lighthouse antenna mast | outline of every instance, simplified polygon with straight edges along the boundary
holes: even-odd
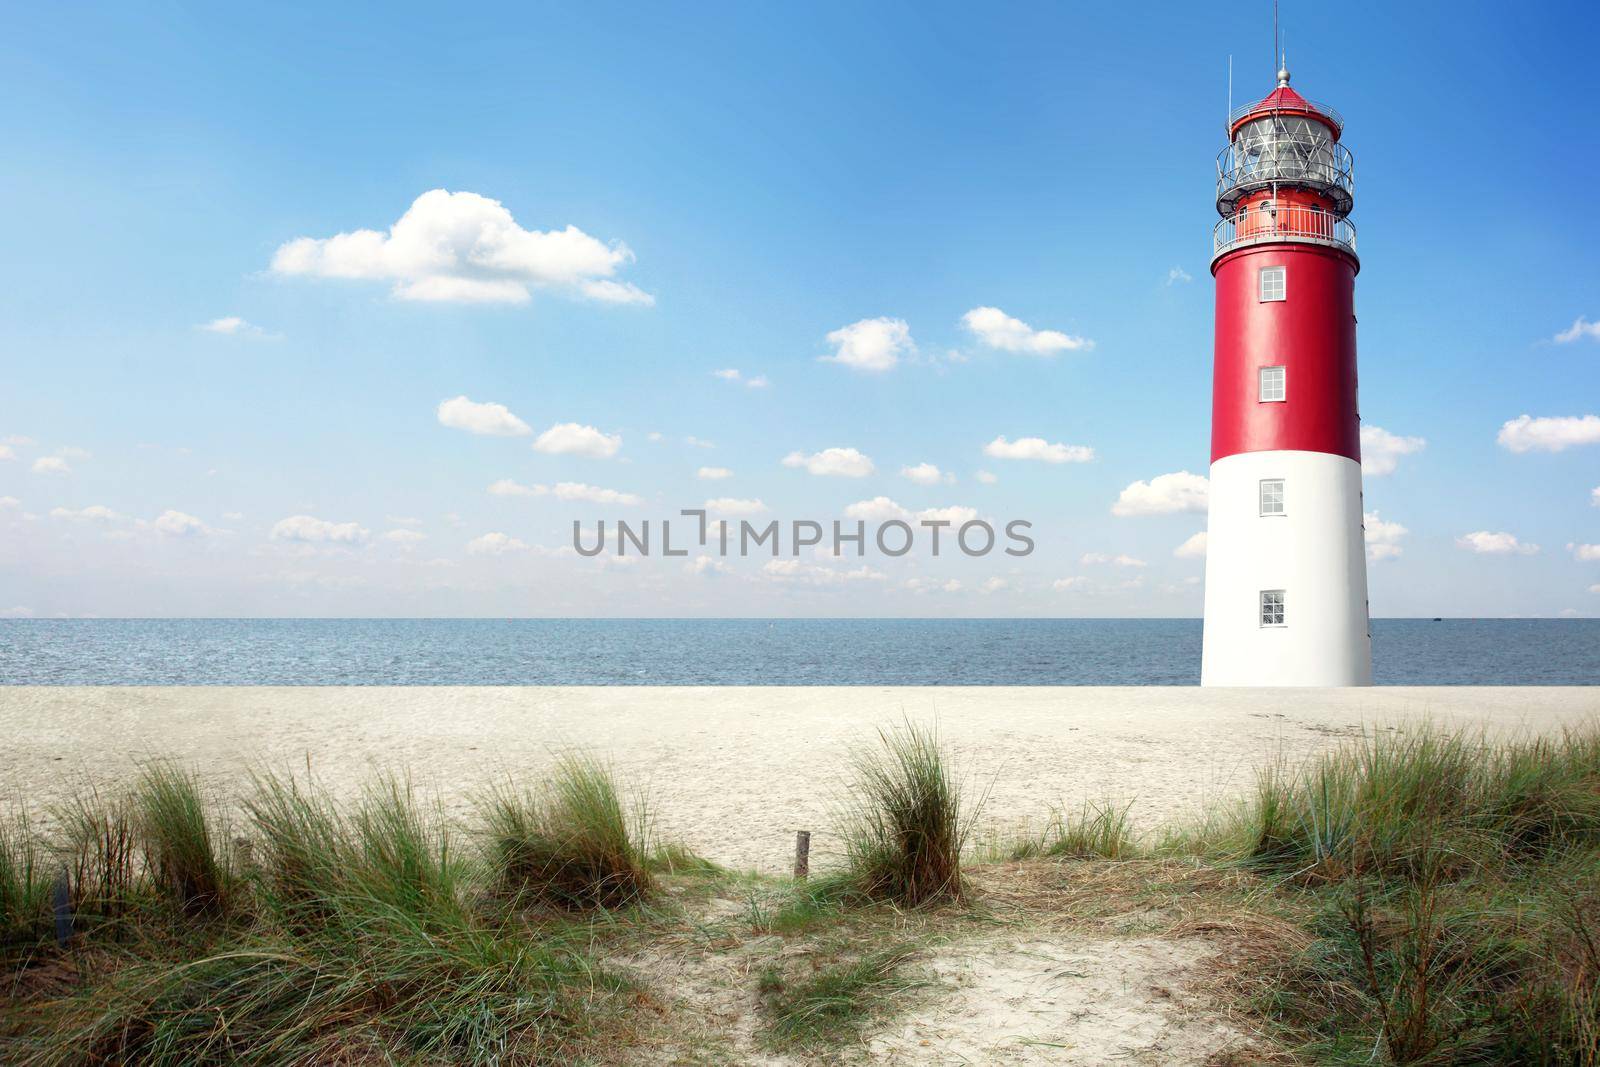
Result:
[[[1280,43],[1279,16],[1279,5],[1278,0],[1274,0],[1274,63],[1278,62],[1281,54]]]

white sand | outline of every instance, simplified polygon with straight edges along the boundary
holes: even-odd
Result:
[[[1542,731],[1600,717],[1600,688],[1439,687],[1350,690],[1203,690],[1195,688],[654,688],[94,688],[0,687],[0,790],[39,809],[89,775],[99,782],[121,779],[141,757],[174,756],[200,769],[220,792],[238,794],[245,767],[311,768],[328,784],[353,793],[374,768],[407,768],[420,789],[437,790],[452,811],[466,811],[470,794],[499,771],[534,776],[562,746],[584,746],[611,758],[627,782],[648,789],[663,833],[726,865],[777,871],[788,865],[795,828],[815,830],[819,862],[826,863],[833,809],[850,749],[905,715],[936,723],[975,788],[990,788],[986,822],[994,828],[1043,819],[1051,805],[1101,797],[1130,802],[1141,827],[1193,813],[1203,804],[1237,796],[1251,785],[1253,769],[1277,751],[1302,756],[1365,727],[1400,725],[1426,717],[1442,725]]]

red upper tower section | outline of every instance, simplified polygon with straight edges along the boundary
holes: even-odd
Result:
[[[1277,89],[1258,102],[1236,109],[1229,117],[1229,144],[1219,153],[1216,203],[1221,219],[1215,226],[1212,271],[1217,284],[1212,461],[1243,452],[1286,450],[1325,452],[1359,461],[1353,285],[1358,268],[1354,228],[1346,218],[1353,207],[1354,167],[1352,153],[1340,142],[1344,121],[1332,108],[1310,101],[1289,87],[1288,70],[1279,71]]]

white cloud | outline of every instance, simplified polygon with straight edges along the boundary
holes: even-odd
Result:
[[[578,501],[625,506],[636,506],[643,503],[642,499],[635,494],[587,485],[582,483],[559,482],[550,490],[559,499],[569,501]]]
[[[949,484],[955,481],[954,475],[942,472],[935,464],[925,462],[912,466],[901,467],[900,474],[917,484],[927,486],[937,485],[942,482]]]
[[[1600,594],[1600,583],[1597,583],[1588,587],[1588,591],[1593,594]]]
[[[1364,536],[1368,560],[1373,562],[1395,558],[1402,554],[1403,549],[1399,542],[1409,532],[1407,528],[1396,522],[1382,520],[1376,510],[1363,514]]]
[[[0,444],[0,460],[16,460],[16,454],[12,446]]]
[[[487,490],[491,495],[511,497],[532,497],[552,495],[561,500],[632,506],[642,504],[641,498],[634,494],[572,482],[559,482],[552,487],[541,484],[525,485],[510,479],[501,479],[491,484]]]
[[[510,552],[527,550],[529,547],[525,542],[501,532],[496,531],[484,534],[467,542],[466,550],[469,554],[480,555],[502,555]]]
[[[709,499],[704,504],[706,511],[731,516],[753,515],[758,514],[767,510],[766,506],[760,499],[745,499],[724,497]]]
[[[725,563],[709,555],[698,555],[686,565],[689,572],[698,576],[713,576],[729,572],[731,568]]]
[[[225,316],[196,326],[195,329],[205,332],[230,336],[253,337],[263,337],[266,333],[261,328],[237,316]]]
[[[1178,558],[1187,559],[1203,558],[1206,556],[1208,539],[1206,531],[1201,531],[1194,534],[1187,539],[1174,550],[1173,555]]]
[[[904,587],[909,590],[920,593],[933,592],[942,592],[953,593],[961,591],[963,587],[961,581],[954,579],[941,580],[932,578],[913,577],[904,582]]]
[[[910,519],[910,512],[891,499],[885,496],[879,496],[869,500],[861,501],[847,506],[844,513],[848,518],[866,521],[881,522],[893,519]]]
[[[1540,551],[1539,545],[1521,543],[1515,535],[1503,532],[1476,531],[1457,538],[1456,543],[1461,547],[1480,554],[1518,554],[1531,555]]]
[[[857,370],[869,372],[883,372],[892,369],[902,358],[915,352],[915,345],[910,335],[908,325],[904,320],[882,317],[873,319],[865,319],[828,333],[826,340],[837,347],[834,355],[821,357],[822,361],[839,363]]]
[[[949,506],[941,508],[930,508],[917,512],[917,519],[928,521],[944,521],[950,523],[954,528],[977,519],[979,514],[975,508],[962,506]]]
[[[604,243],[569,224],[564,230],[534,231],[523,229],[501,203],[474,193],[434,189],[419,196],[387,233],[366,229],[320,238],[301,237],[279,246],[270,265],[274,273],[329,278],[393,281],[393,294],[399,299],[475,303],[520,303],[529,300],[531,288],[553,288],[606,303],[654,304],[653,297],[631,284],[613,280],[617,270],[635,259],[631,250],[621,242]]]
[[[532,432],[531,427],[503,405],[495,402],[475,402],[463,395],[439,403],[436,416],[441,425],[479,435],[496,436],[525,436]]]
[[[0,496],[0,509],[7,509],[20,507],[20,501],[17,497],[8,496]]]
[[[1142,568],[1147,566],[1146,562],[1126,554],[1086,553],[1080,558],[1080,563],[1084,565],[1101,565],[1106,564],[1127,567],[1135,567]]]
[[[1503,424],[1497,438],[1499,444],[1513,452],[1522,453],[1535,450],[1557,452],[1575,446],[1600,443],[1600,416],[1594,415],[1534,418],[1526,414]]]
[[[57,454],[66,459],[76,461],[81,461],[90,459],[93,455],[89,450],[74,446],[66,446],[58,449]]]
[[[1585,316],[1579,316],[1570,328],[1555,335],[1554,339],[1555,343],[1570,343],[1586,337],[1592,340],[1600,340],[1600,322],[1589,322]]]
[[[1095,450],[1087,446],[1050,443],[1040,437],[1025,437],[1011,442],[1002,434],[983,448],[984,454],[992,458],[1041,461],[1056,464],[1089,462],[1095,458]]]
[[[1085,584],[1089,580],[1084,576],[1073,576],[1056,579],[1052,584],[1052,589],[1057,592],[1063,592]]]
[[[714,443],[710,441],[702,439],[694,435],[689,435],[684,438],[684,442],[689,446],[710,449],[715,447]]]
[[[804,563],[798,560],[771,560],[762,567],[762,574],[769,579],[816,585],[837,585],[860,581],[882,581],[887,579],[887,575],[866,565],[846,570]]]
[[[8,445],[25,447],[33,445],[37,443],[34,439],[25,435],[13,434],[4,438],[0,443]]]
[[[713,376],[731,382],[744,384],[747,388],[764,388],[769,385],[769,381],[764,374],[745,378],[739,370],[734,368],[727,368],[713,371]]]
[[[1170,287],[1175,284],[1180,283],[1186,284],[1192,282],[1192,276],[1182,268],[1176,266],[1169,269],[1165,284]]]
[[[152,522],[153,528],[160,533],[170,536],[183,537],[199,535],[208,536],[218,532],[196,517],[173,509],[167,509]]]
[[[622,446],[622,436],[606,434],[594,427],[575,423],[565,423],[552,426],[538,437],[533,444],[534,450],[548,454],[571,454],[596,458],[606,458],[615,455]]]
[[[337,523],[303,514],[284,518],[275,523],[270,532],[271,539],[308,543],[360,544],[368,540],[370,532],[355,522]]]
[[[1159,475],[1148,482],[1135,481],[1123,490],[1111,510],[1113,515],[1122,517],[1206,511],[1209,485],[1206,477],[1185,471]]]
[[[71,468],[64,458],[54,456],[37,458],[30,469],[35,473],[54,473],[65,474],[71,472]]]
[[[90,505],[80,509],[70,509],[62,507],[53,508],[49,513],[52,518],[70,521],[91,521],[101,523],[112,523],[124,519],[121,514],[104,505]]]
[[[854,448],[840,448],[834,447],[811,454],[795,451],[785,456],[781,463],[787,467],[803,468],[813,475],[849,477],[864,477],[874,472],[875,467],[871,459]]]
[[[991,577],[984,582],[980,588],[980,591],[986,594],[993,593],[1008,588],[1010,584],[1007,579],[999,577]]]
[[[427,535],[413,529],[403,528],[396,528],[381,534],[382,539],[399,545],[403,547],[409,548],[427,539]]]
[[[512,479],[500,479],[489,485],[487,491],[490,495],[503,496],[540,496],[548,493],[548,487],[541,485],[530,486],[519,483]]]
[[[979,470],[975,476],[977,481],[982,484],[989,485],[995,484],[998,480],[997,476],[986,470]]]
[[[696,473],[696,477],[701,480],[722,480],[732,477],[733,473],[730,469],[722,467],[701,466]]]
[[[1427,445],[1424,438],[1395,435],[1375,425],[1361,427],[1360,435],[1361,461],[1363,473],[1372,476],[1386,475],[1395,472],[1400,457],[1421,451]]]
[[[970,310],[962,318],[962,324],[986,346],[1006,351],[1048,356],[1063,351],[1087,350],[1093,347],[1093,341],[1053,330],[1035,330],[1027,324],[1006,314],[1000,308],[985,306]]]
[[[1600,507],[1600,486],[1598,486],[1591,491],[1591,502],[1592,506]]]
[[[1573,553],[1575,559],[1582,561],[1600,561],[1600,544],[1569,543],[1566,548]]]
[[[31,608],[18,605],[0,611],[0,617],[18,619],[33,618],[34,612]]]
[[[414,527],[422,525],[422,520],[416,517],[395,515],[387,515],[386,520],[398,526],[403,526]]]

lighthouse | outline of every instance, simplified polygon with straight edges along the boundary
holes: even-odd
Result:
[[[1229,113],[1228,144],[1219,155],[1212,270],[1216,300],[1211,459],[1201,684],[1208,686],[1352,686],[1372,684],[1362,504],[1354,284],[1359,265],[1353,224],[1353,156],[1342,140],[1343,122],[1337,111],[1299,95],[1285,67],[1270,95]]]

